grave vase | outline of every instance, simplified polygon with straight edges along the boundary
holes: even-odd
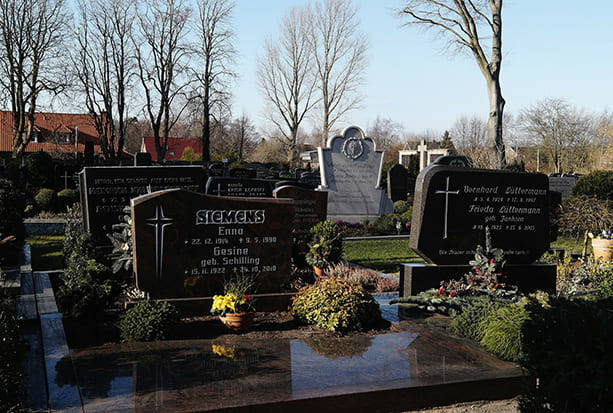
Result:
[[[227,329],[234,332],[241,333],[245,332],[249,330],[254,320],[255,312],[247,312],[245,313],[228,313],[224,316],[219,316],[219,318],[224,325]]]
[[[613,239],[608,239],[592,238],[592,247],[595,260],[601,259],[608,262],[613,260]]]

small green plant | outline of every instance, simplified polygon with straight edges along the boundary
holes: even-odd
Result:
[[[410,217],[405,216],[406,212],[403,214],[391,213],[382,215],[373,222],[372,227],[379,232],[383,234],[390,234],[402,232],[407,232],[410,228]]]
[[[107,237],[111,240],[113,247],[111,254],[113,262],[111,267],[114,274],[122,270],[127,271],[131,271],[133,267],[133,252],[131,208],[128,206],[123,209],[124,214],[121,218],[120,223],[111,225],[114,232],[107,234]]]
[[[325,268],[329,265],[340,262],[342,258],[343,248],[342,233],[339,225],[331,221],[322,221],[311,228],[312,240],[308,245],[309,249],[305,257],[307,264],[321,268]]]
[[[406,201],[402,200],[401,200],[394,202],[394,211],[392,211],[396,214],[403,214],[412,209],[412,207],[410,203]]]
[[[57,194],[58,210],[66,213],[67,208],[75,204],[78,200],[78,194],[76,190],[70,189],[65,189],[58,192]]]
[[[41,188],[35,196],[34,199],[36,205],[39,210],[51,211],[55,211],[57,208],[58,202],[57,198],[57,194],[55,190],[48,188]]]
[[[160,301],[144,300],[139,302],[133,307],[128,310],[120,319],[119,326],[121,333],[121,337],[125,340],[147,341],[162,340],[169,338],[174,328],[178,326],[180,321],[179,314],[175,307],[171,303]]]
[[[224,280],[224,295],[214,295],[213,302],[210,314],[224,316],[228,313],[242,313],[255,311],[254,302],[254,298],[251,294],[255,292],[257,278],[256,274],[251,273],[235,274]]]
[[[397,280],[390,277],[385,277],[372,270],[358,266],[345,263],[338,263],[327,268],[324,272],[324,277],[336,277],[346,279],[354,284],[359,285],[368,291],[372,291],[378,293],[394,291],[398,291],[399,284]]]
[[[461,309],[461,312],[451,321],[450,330],[455,333],[478,342],[482,339],[484,334],[482,322],[494,311],[506,303],[506,301],[496,299],[495,297],[486,295],[475,297],[467,302]]]
[[[509,305],[501,306],[488,315],[481,323],[480,329],[483,333],[480,343],[485,349],[500,358],[512,361],[520,361],[522,354],[522,350],[523,336],[521,330],[523,323],[528,319],[528,314],[523,305],[516,303]]]
[[[594,171],[580,177],[575,183],[572,189],[572,196],[579,196],[583,195],[597,198],[601,200],[613,200],[613,171]]]
[[[313,324],[328,330],[344,332],[351,331],[365,331],[374,327],[381,318],[379,306],[373,297],[360,286],[357,286],[346,280],[338,278],[329,278],[317,282],[311,286],[303,287],[294,299],[292,305],[292,314],[299,321],[305,324]]]

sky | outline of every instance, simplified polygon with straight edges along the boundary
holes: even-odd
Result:
[[[369,40],[368,63],[362,91],[364,98],[361,108],[351,112],[335,126],[337,133],[354,124],[366,131],[379,116],[400,123],[408,134],[420,134],[427,131],[440,133],[451,128],[459,117],[476,115],[486,120],[489,109],[485,81],[473,57],[467,53],[455,54],[445,51],[445,41],[415,27],[402,27],[404,21],[395,13],[404,3],[399,0],[355,0],[361,29]],[[502,94],[506,101],[505,111],[514,115],[546,98],[558,98],[581,110],[596,114],[613,109],[613,26],[613,3],[608,0],[581,2],[574,0],[505,0],[503,8],[503,57],[501,75]],[[276,39],[282,17],[292,6],[305,4],[305,0],[236,0],[233,25],[236,34],[239,56],[236,66],[239,77],[234,89],[233,113],[235,117],[246,114],[261,131],[268,125],[264,115],[265,100],[257,85],[256,64],[258,55],[263,55],[265,39]],[[311,131],[311,124],[306,124],[305,131]]]

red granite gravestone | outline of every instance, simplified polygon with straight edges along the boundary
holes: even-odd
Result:
[[[138,288],[149,293],[152,298],[206,297],[222,292],[222,282],[225,277],[243,273],[258,274],[258,293],[281,292],[281,285],[289,279],[291,250],[291,232],[294,215],[294,204],[292,200],[263,198],[256,199],[210,196],[182,190],[166,190],[132,199],[134,266]]]

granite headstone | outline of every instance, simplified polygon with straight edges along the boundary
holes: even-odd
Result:
[[[388,190],[388,195],[390,199],[394,202],[401,200],[406,202],[408,193],[408,176],[408,172],[405,167],[399,164],[396,164],[389,169],[387,178]]]
[[[578,175],[566,175],[564,176],[549,176],[549,187],[550,191],[559,192],[563,197],[567,197],[571,196],[573,187],[579,177]]]
[[[328,191],[328,218],[352,222],[361,222],[367,220],[373,220],[383,214],[393,212],[393,202],[389,199],[380,185],[383,160],[383,151],[377,150],[375,142],[370,138],[366,137],[361,129],[354,125],[345,129],[342,135],[332,137],[328,140],[326,148],[319,147],[318,152],[320,164],[321,184],[320,188]]]
[[[202,193],[204,176],[203,169],[196,166],[143,166],[141,167],[87,167],[82,170],[79,175],[81,191],[81,199],[85,230],[91,233],[95,240],[103,245],[110,244],[106,234],[112,231],[112,225],[120,222],[123,214],[123,209],[130,205],[130,199],[147,193],[170,188],[181,188]]]
[[[268,293],[279,292],[282,284],[288,280],[291,251],[291,231],[294,214],[294,204],[292,200],[282,199],[253,199],[210,196],[177,189],[157,192],[132,199],[132,206],[134,266],[138,288],[157,298],[205,297],[222,292],[222,280],[227,276],[244,273],[258,274],[258,293]]]

